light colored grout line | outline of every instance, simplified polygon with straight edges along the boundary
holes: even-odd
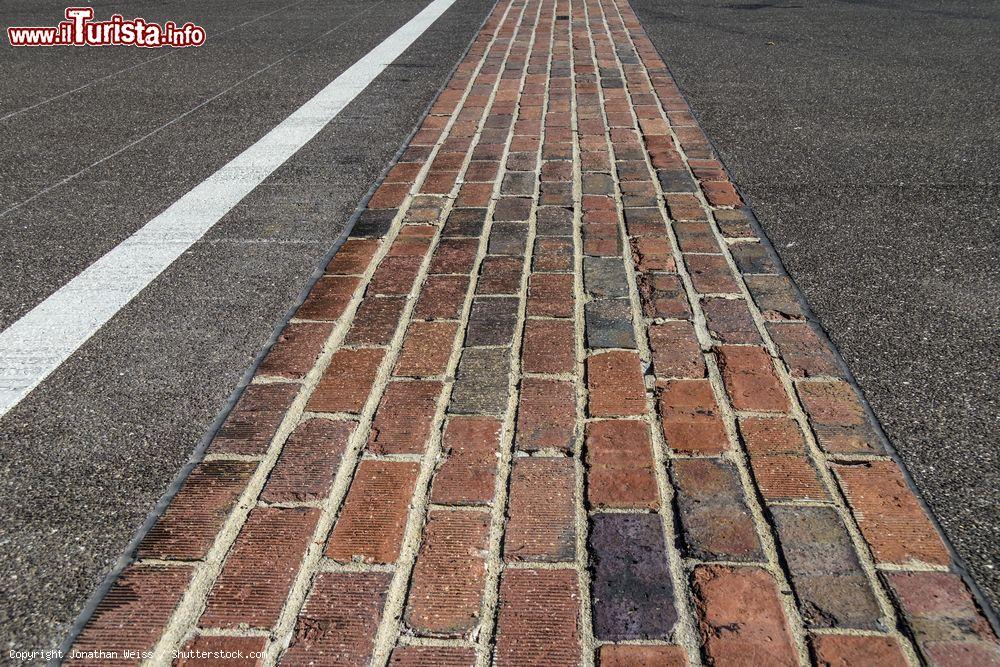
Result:
[[[667,447],[663,437],[656,411],[655,400],[647,388],[645,420],[651,437],[653,465],[659,497],[659,514],[674,595],[677,617],[672,633],[674,642],[686,652],[689,664],[701,665],[700,642],[694,623],[694,611],[687,593],[686,572],[681,554],[677,546],[676,537],[679,533],[675,520],[673,506],[675,493],[666,471]],[[607,116],[599,66],[596,56],[596,46],[592,43],[598,94],[601,102],[601,114],[604,120],[611,164],[611,174],[615,185],[614,192],[620,238],[622,242],[622,255],[629,287],[629,300],[639,357],[649,362],[652,357],[648,344],[629,239],[624,221],[623,206],[615,149],[610,133],[611,129]],[[615,61],[623,82],[625,98],[630,109],[637,139],[639,126],[623,69],[616,52]],[[607,22],[603,6],[598,4],[609,43],[614,51],[615,43]],[[644,381],[650,382],[648,374],[644,374]]]
[[[429,501],[431,484],[441,452],[441,438],[454,385],[454,376],[463,352],[462,342],[465,335],[478,282],[479,269],[488,247],[488,231],[492,229],[492,216],[496,201],[492,196],[486,210],[486,219],[473,266],[468,274],[469,280],[458,328],[454,338],[445,376],[450,379],[446,382],[439,398],[431,431],[432,435],[422,459],[420,474],[417,481],[404,534],[404,540],[397,566],[383,609],[382,617],[375,639],[375,649],[371,662],[372,666],[386,665],[400,637],[405,636],[402,618],[409,584],[419,550],[423,527],[431,507]],[[461,174],[466,173],[494,105],[503,80],[499,74],[484,109],[476,132],[460,168]],[[523,26],[527,4],[518,16],[513,34],[517,35]],[[506,63],[509,59],[516,41],[512,37],[501,62]],[[455,200],[450,198],[440,217],[445,220]],[[463,183],[460,175],[453,189],[452,197],[456,196]],[[502,166],[498,171],[498,179],[494,192],[499,188],[503,171]],[[505,14],[504,23],[514,3],[510,3]]]
[[[481,619],[476,644],[476,667],[489,667],[492,659],[499,609],[499,592],[500,580],[504,567],[502,550],[514,443],[515,419],[519,399],[521,342],[526,319],[527,294],[532,261],[535,232],[535,222],[540,179],[537,179],[529,219],[518,297],[518,312],[509,356],[508,401],[503,421],[490,526],[490,534]],[[495,197],[499,195],[507,168],[506,164],[515,135],[516,124],[520,114],[520,103],[529,72],[531,57],[545,0],[529,0],[525,5],[525,14],[530,3],[538,4],[525,53],[525,59],[507,142],[502,153],[494,193]],[[540,139],[539,156],[543,143]]]
[[[872,584],[872,589],[886,618],[886,627],[893,629],[892,635],[898,639],[909,662],[913,665],[920,664],[915,651],[908,638],[898,630],[898,620],[893,606],[878,579],[877,570],[866,543],[855,523],[828,466],[829,459],[824,455],[815,440],[806,416],[797,398],[792,380],[774,343],[764,325],[764,318],[749,292],[742,275],[735,263],[728,246],[715,221],[712,207],[708,205],[699,183],[696,194],[709,220],[709,224],[731,271],[740,287],[742,297],[749,309],[766,348],[773,359],[773,365],[790,401],[792,416],[804,434],[808,450],[850,536],[862,567]],[[659,108],[661,117],[666,121],[678,152],[693,179],[687,155],[657,95],[654,95],[654,104]],[[619,19],[634,48],[635,43],[624,24],[619,10]],[[711,358],[711,365],[715,366],[714,355],[707,354],[706,359]],[[677,252],[678,269],[684,266]],[[756,485],[751,481],[747,489],[756,489]],[[779,564],[782,580],[788,583]],[[648,72],[643,62],[643,72],[648,79]],[[642,39],[648,40],[643,30],[640,34]],[[658,179],[654,179],[655,186],[659,189]],[[770,525],[765,523],[770,538]],[[728,409],[728,397],[723,390]],[[807,632],[802,622],[803,636]],[[744,459],[740,468],[747,466]],[[796,617],[801,619],[795,606]],[[757,497],[752,500],[757,504]]]

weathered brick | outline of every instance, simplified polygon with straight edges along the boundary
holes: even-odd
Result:
[[[573,322],[564,320],[544,320],[528,319],[525,324],[522,354],[522,364],[524,372],[543,373],[571,373],[575,366],[575,343]]]
[[[466,332],[465,346],[496,345],[508,345],[512,343],[518,316],[519,301],[518,297],[492,296],[488,297],[482,296],[473,300]]]
[[[354,224],[350,232],[351,238],[363,238],[378,239],[387,235],[394,219],[397,214],[395,207],[375,211],[374,207],[363,211]]]
[[[139,545],[138,554],[140,558],[152,558],[170,560],[200,560],[206,556],[223,524],[257,467],[257,462],[216,460],[202,462],[194,467],[181,489]]]
[[[793,284],[788,277],[779,275],[753,274],[743,276],[746,284],[757,306],[766,320],[803,319],[805,312],[797,297]]]
[[[707,326],[715,339],[723,343],[736,344],[761,344],[761,338],[746,302],[742,299],[709,298],[704,300],[702,304],[705,313]]]
[[[677,646],[665,645],[623,645],[605,644],[598,649],[598,664],[602,667],[687,667],[688,663],[686,655],[683,649]]]
[[[397,647],[393,652],[389,663],[390,667],[474,667],[476,663],[476,655],[474,649],[470,648],[446,646],[424,646],[410,645]]]
[[[872,549],[876,562],[902,564],[917,562],[946,565],[951,561],[944,543],[906,482],[897,464],[892,461],[872,461],[862,464],[833,466],[861,532]]]
[[[283,377],[293,379],[302,379],[313,366],[326,340],[332,331],[333,325],[325,323],[303,322],[299,323],[288,323],[258,368],[258,375]]]
[[[698,222],[680,222],[674,223],[673,228],[678,241],[679,247],[683,253],[712,253],[717,254],[721,252],[720,247],[710,224],[706,221]]]
[[[413,312],[413,317],[417,319],[431,320],[436,319],[456,319],[460,316],[466,296],[470,276],[430,275],[426,280],[422,287],[417,303]]]
[[[530,378],[524,378],[521,383],[516,434],[516,443],[519,450],[530,452],[549,450],[572,451],[575,432],[576,402],[575,386],[572,382]]]
[[[341,316],[349,303],[361,279],[355,277],[335,276],[323,276],[316,282],[303,303],[296,312],[295,316],[300,319],[334,321]]]
[[[390,295],[409,295],[424,258],[416,256],[395,256],[383,258],[373,275],[365,296]]]
[[[448,411],[453,414],[487,414],[500,415],[506,411],[509,393],[508,377],[510,368],[510,348],[473,348],[464,348],[459,364]]]
[[[591,348],[617,348],[636,349],[636,343],[632,319],[631,305],[628,299],[598,299],[586,303],[584,307],[585,315],[585,330],[587,346]]]
[[[429,272],[435,274],[466,274],[472,271],[478,250],[479,238],[456,238],[448,237],[441,240],[435,250],[429,266]]]
[[[586,255],[597,256],[620,257],[622,252],[622,244],[617,223],[588,223],[583,226],[582,232],[583,240],[583,250]]]
[[[788,569],[804,621],[810,627],[823,627],[880,629],[881,612],[866,575],[859,562],[848,533],[836,510],[830,507],[775,506],[770,509],[778,535],[778,541]]]
[[[535,273],[530,275],[526,311],[529,316],[573,317],[574,309],[573,276],[569,274],[541,273]]]
[[[281,422],[299,390],[299,384],[265,384],[263,385],[251,385],[246,388],[214,438],[209,449],[212,453],[227,453],[251,455],[263,454],[267,449]]]
[[[124,570],[98,605],[75,641],[72,651],[84,653],[113,650],[142,652],[153,650],[192,578],[193,568],[188,566],[171,566],[132,564]],[[65,661],[70,664],[100,664],[96,661],[83,658],[74,660],[70,654]],[[130,664],[124,660],[116,660],[114,664]],[[140,664],[139,659],[132,664]]]
[[[981,613],[963,581],[955,574],[948,572],[884,572],[883,576],[888,584],[901,612],[928,664],[979,667],[1000,665],[1000,646],[988,622]]]
[[[523,265],[523,258],[503,256],[486,256],[480,266],[480,273],[476,288],[476,294],[517,294],[520,290]]]
[[[628,235],[633,237],[662,235],[666,235],[666,224],[658,208],[627,208],[623,211]]]
[[[362,667],[369,663],[374,647],[374,641],[392,574],[377,572],[322,572],[317,575],[311,591],[301,612],[287,650],[282,656],[281,665],[299,666],[325,664],[349,667]]]
[[[735,188],[732,183],[719,181],[703,181],[701,184],[702,189],[710,205],[715,206],[737,207],[741,205],[742,201]]]
[[[798,665],[799,661],[783,611],[777,586],[770,574],[761,569],[715,565],[703,565],[695,568],[692,577],[692,591],[699,618],[698,628],[702,638],[707,663],[717,665],[744,664],[749,656],[753,656],[753,663],[777,667]]]
[[[677,266],[669,239],[664,237],[645,236],[629,239],[629,245],[635,266],[637,271],[644,272],[662,271],[669,272],[676,272]]]
[[[687,555],[704,560],[762,561],[763,557],[755,527],[747,506],[738,474],[731,464],[712,459],[675,459],[673,463],[673,478],[677,493],[676,499]]]
[[[722,234],[728,238],[754,238],[756,237],[748,216],[744,209],[738,209],[736,210],[717,210],[712,213]]]
[[[345,241],[325,268],[325,273],[329,275],[359,275],[365,272],[381,244],[378,240],[350,238]]]
[[[644,421],[628,420],[608,420],[589,423],[586,428],[586,439],[587,491],[589,503],[594,507],[617,508],[638,508],[657,509],[659,504],[648,425]]]
[[[691,317],[691,310],[683,284],[678,275],[665,273],[644,273],[637,276],[637,286],[644,316],[651,318],[680,318],[687,319]]]
[[[797,393],[808,416],[819,446],[828,452],[837,453],[883,453],[884,448],[865,412],[855,391],[846,381],[800,381],[795,384]]]
[[[486,556],[488,552],[490,517],[488,513],[450,510],[436,510],[429,512],[409,591],[405,615],[405,623],[419,634],[449,637],[463,636],[475,628],[479,621],[486,576]]]
[[[458,329],[458,323],[448,322],[427,322],[415,321],[410,324],[406,332],[394,371],[395,376],[412,377],[426,377],[440,375],[445,372],[452,352],[452,344]]]
[[[504,539],[504,555],[507,560],[556,562],[574,559],[576,541],[574,499],[575,473],[572,461],[566,458],[529,458],[516,458],[511,476],[508,514],[509,518]]]
[[[368,442],[369,451],[379,454],[415,454],[424,452],[430,436],[438,399],[444,386],[440,381],[422,381],[397,381],[389,384],[375,414]]]
[[[843,372],[838,363],[833,349],[820,335],[815,325],[809,322],[788,321],[790,322],[766,322],[766,329],[777,346],[783,360],[788,367],[791,375],[797,378],[820,376],[843,377]]]
[[[307,409],[316,412],[360,412],[368,399],[380,365],[385,353],[384,349],[341,349],[334,353],[318,385],[307,403]]]
[[[592,579],[592,601],[595,638],[613,641],[647,639],[668,639],[677,618],[673,597],[673,588],[660,517],[656,514],[626,514],[615,513],[593,515],[588,543],[594,565]]]
[[[341,562],[356,560],[368,563],[393,563],[398,557],[410,503],[419,469],[419,463],[379,460],[363,460],[359,466],[326,548],[326,556]]]
[[[781,500],[827,500],[829,495],[807,455],[804,438],[801,429],[795,421],[786,417],[763,418],[744,417],[739,419],[739,427],[742,438],[750,457],[752,471],[762,496],[768,501]]]
[[[733,275],[729,266],[722,255],[697,254],[684,254],[684,260],[691,277],[694,289],[703,294],[716,293],[739,293],[739,286]]]
[[[406,224],[400,230],[390,247],[387,254],[388,257],[407,257],[422,260],[430,248],[433,238],[439,229],[436,225],[418,224]]]
[[[456,505],[488,504],[493,498],[502,423],[498,419],[485,417],[467,417],[457,416],[449,419],[442,438],[442,451],[447,457],[435,473],[431,490],[432,503]]]
[[[536,216],[536,220],[537,234],[545,236],[570,236],[573,232],[573,213],[572,209],[559,206],[541,206],[537,209]]]
[[[574,254],[573,241],[572,237],[538,236],[535,240],[532,261],[532,270],[537,272],[552,271],[572,271]]]
[[[579,596],[577,574],[574,570],[551,570],[507,569],[503,575],[500,588],[500,607],[498,616],[495,660],[498,667],[518,667],[524,665],[544,665],[548,667],[577,667],[581,654],[578,624]]]
[[[762,347],[732,346],[717,347],[719,369],[732,405],[737,410],[770,411],[783,411],[789,409],[789,400],[775,372],[770,355]]]
[[[828,634],[816,634],[810,638],[817,667],[854,667],[860,665],[869,665],[881,667],[905,667],[909,664],[903,654],[896,639],[889,636],[867,636]]]
[[[528,225],[523,222],[495,222],[492,227],[489,240],[488,249],[489,254],[496,255],[509,255],[523,257],[525,252],[528,233]]]
[[[251,511],[228,556],[222,570],[208,596],[206,607],[199,621],[199,626],[205,628],[238,628],[242,626],[257,628],[272,628],[277,621],[300,566],[301,561],[312,538],[321,511],[314,508],[258,508]]]
[[[462,236],[479,237],[483,230],[487,212],[486,208],[453,208],[449,214],[442,231],[442,237]]]
[[[354,422],[336,421],[314,417],[299,424],[282,447],[280,455],[268,478],[261,497],[268,502],[300,502],[326,499],[341,459],[356,426]]]
[[[686,321],[672,321],[649,325],[648,332],[653,364],[653,371],[657,378],[677,377],[692,378],[702,378],[707,374],[704,359],[693,325]]]
[[[671,380],[657,384],[658,410],[666,443],[674,451],[684,454],[720,454],[729,448],[729,442],[710,383],[707,379]]]
[[[730,246],[730,251],[739,271],[744,274],[777,274],[778,270],[769,251],[760,243],[738,243]]]
[[[665,194],[665,202],[671,218],[676,221],[688,221],[707,220],[707,215],[702,207],[701,203],[695,195],[691,194]]]
[[[629,291],[626,270],[624,264],[620,258],[593,257],[585,257],[583,262],[584,284],[589,295],[595,298],[617,298],[628,297]]]
[[[672,193],[679,192],[697,192],[697,185],[686,170],[657,170],[657,177],[663,191]]]
[[[501,197],[497,202],[494,211],[494,221],[527,221],[530,215],[533,203],[532,199],[525,197]]]
[[[399,296],[377,297],[370,297],[366,296],[359,306],[345,340],[347,345],[388,345],[392,339],[399,322],[406,303],[405,297]]]
[[[639,357],[635,352],[612,351],[591,355],[587,360],[588,413],[594,417],[628,416],[646,414],[646,394]]]
[[[173,667],[251,667],[262,666],[264,662],[262,657],[251,657],[252,654],[262,655],[267,646],[267,637],[218,636],[201,635],[186,642],[173,662]]]

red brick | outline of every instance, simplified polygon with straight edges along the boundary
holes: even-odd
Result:
[[[312,538],[321,511],[314,508],[258,508],[252,511],[229,553],[223,568],[208,597],[206,608],[199,621],[199,627],[235,629],[244,626],[269,629],[276,623],[298,571],[303,557]]]
[[[486,573],[486,558],[489,546],[490,518],[489,513],[452,510],[430,511],[415,566],[407,601],[405,623],[419,635],[454,637],[464,636],[476,627],[480,620]]]
[[[479,243],[479,238],[443,238],[435,250],[429,269],[430,273],[437,274],[467,274],[471,272],[477,255]]]
[[[548,667],[576,667],[580,661],[581,653],[578,628],[579,598],[577,573],[573,570],[547,570],[509,569],[504,572],[501,584],[495,657],[497,667],[519,667],[525,665],[544,665]]]
[[[257,467],[257,462],[214,460],[199,463],[191,472],[180,491],[171,501],[166,510],[140,544],[138,552],[140,558],[152,558],[168,560],[201,560],[206,556],[223,524]]]
[[[918,562],[942,565],[949,565],[950,557],[939,535],[906,482],[897,464],[892,461],[873,461],[859,465],[838,465],[834,467],[854,516],[863,535],[872,549],[876,562],[902,564]]]
[[[817,667],[861,667],[867,665],[874,667],[905,667],[909,664],[894,637],[884,636],[863,636],[828,634],[821,634],[810,637]]]
[[[673,228],[681,251],[685,253],[708,253],[719,254],[721,250],[710,223],[706,220],[697,222],[679,222],[674,224]]]
[[[686,653],[681,647],[668,645],[621,645],[605,644],[600,647],[598,653],[598,664],[602,667],[686,667],[688,663]]]
[[[562,320],[541,320],[529,319],[525,323],[522,357],[522,364],[524,372],[539,373],[572,373],[575,367],[575,335],[573,322]]]
[[[828,499],[828,495],[814,467],[806,457],[795,455],[751,455],[750,460],[754,477],[762,496],[768,501],[783,500],[808,500],[823,501]]]
[[[502,424],[499,419],[484,417],[466,417],[454,416],[449,419],[442,438],[442,451],[448,456],[435,474],[431,494],[432,503],[462,505],[487,504],[493,499]]]
[[[706,370],[703,355],[693,325],[686,321],[671,321],[649,326],[649,344],[651,349],[654,373],[657,378],[677,377],[690,378],[701,378],[705,376]]]
[[[690,274],[693,286],[699,292],[703,294],[718,293],[739,293],[739,286],[728,264],[723,255],[697,254],[684,254],[684,260]]]
[[[326,556],[341,562],[357,560],[367,563],[394,563],[399,555],[409,507],[419,470],[419,463],[377,460],[363,460],[360,464],[326,548]]]
[[[267,647],[267,637],[209,636],[202,635],[188,641],[180,650],[180,655],[173,661],[173,667],[253,667],[264,664],[263,657],[251,657],[251,653],[261,655]]]
[[[359,305],[344,342],[349,345],[388,345],[391,341],[398,326],[403,309],[406,303],[406,298],[401,296],[392,296],[388,297],[366,297]]]
[[[572,271],[574,251],[572,239],[567,237],[540,237],[536,238],[532,261],[532,270],[537,271]]]
[[[630,239],[630,248],[637,271],[644,272],[660,271],[669,272],[676,272],[676,262],[673,256],[673,251],[669,239],[665,237],[644,236]]]
[[[532,458],[516,458],[511,479],[508,513],[509,517],[504,542],[504,555],[507,560],[556,562],[573,560],[575,551],[575,473],[572,460],[565,458]]]
[[[482,207],[487,205],[491,199],[494,186],[493,182],[477,183],[466,182],[461,187],[455,203],[457,207]]]
[[[782,358],[793,377],[803,377],[826,376],[841,377],[843,373],[838,364],[834,352],[827,342],[822,338],[813,324],[806,322],[791,322],[766,322],[766,328],[778,348]]]
[[[397,163],[386,175],[385,182],[390,183],[413,183],[422,166],[420,163]]]
[[[526,310],[528,316],[572,317],[574,310],[573,276],[569,274],[532,274],[530,278]]]
[[[659,502],[648,426],[644,421],[628,420],[609,420],[588,423],[586,429],[587,494],[590,506],[608,508],[638,508],[657,509]]]
[[[474,667],[476,663],[476,655],[474,650],[470,648],[443,646],[411,646],[398,646],[393,652],[389,663],[390,667]]]
[[[701,186],[707,200],[712,206],[725,207],[737,207],[742,205],[742,201],[732,184],[728,182],[714,181],[702,181]]]
[[[791,454],[804,455],[806,446],[802,431],[797,422],[788,417],[777,416],[773,417],[744,417],[739,419],[740,432],[751,456],[778,454]]]
[[[591,416],[598,417],[643,415],[646,411],[646,394],[639,357],[635,352],[613,351],[591,355],[587,360],[588,411]]]
[[[314,418],[299,424],[287,440],[262,492],[262,499],[268,502],[300,502],[326,499],[343,454],[355,429],[356,423]]]
[[[847,382],[836,380],[834,381],[801,381],[796,383],[795,387],[815,434],[819,446],[827,452],[838,453],[881,453],[885,450],[877,437],[854,389]]]
[[[517,420],[516,441],[518,449],[531,452],[554,449],[568,452],[572,451],[575,432],[576,408],[576,396],[575,385],[571,382],[530,378],[524,378],[521,383],[521,387]]]
[[[673,380],[657,383],[658,409],[666,444],[676,452],[686,454],[720,454],[729,448],[729,442],[710,383],[707,379],[693,380]]]
[[[383,183],[375,192],[368,203],[369,208],[374,209],[387,209],[396,208],[400,206],[406,197],[410,188],[410,184],[406,183]]]
[[[324,572],[317,575],[311,591],[296,623],[296,627],[288,647],[281,659],[281,665],[302,666],[322,664],[340,667],[363,667],[369,663],[374,647],[374,642],[391,577],[390,573],[370,572]]]
[[[380,240],[351,238],[346,240],[327,265],[325,273],[331,275],[359,275],[364,273],[381,244]]]
[[[799,659],[783,611],[777,586],[769,573],[758,568],[739,568],[715,565],[703,565],[695,568],[692,578],[692,591],[699,617],[699,628],[707,661],[711,664],[747,664],[747,656],[753,656],[752,663],[777,667],[799,665]]]
[[[688,221],[707,220],[707,215],[702,207],[701,203],[695,195],[689,194],[667,194],[665,197],[666,203],[671,219],[675,221]]]
[[[770,411],[783,411],[789,409],[789,400],[775,372],[771,357],[762,347],[720,346],[717,348],[719,367],[726,389],[735,410]]]
[[[686,319],[691,317],[691,310],[683,284],[679,276],[673,274],[656,272],[640,274],[637,278],[637,286],[644,316],[651,318],[681,318]]]
[[[440,276],[430,275],[422,286],[421,292],[412,316],[417,319],[457,319],[460,315],[465,301],[469,280],[468,276]]]
[[[334,353],[329,364],[307,404],[307,410],[318,412],[361,412],[369,396],[385,351],[377,349],[341,349]]]
[[[887,581],[903,617],[928,664],[959,667],[995,667],[1000,664],[1000,646],[990,625],[976,604],[964,582],[955,574],[948,572],[886,572],[882,575]]]
[[[73,652],[122,651],[152,651],[192,578],[193,568],[186,566],[165,566],[132,564],[125,569],[98,605],[73,645]],[[84,658],[75,660],[68,656],[66,662],[70,664],[140,664],[141,660],[128,661],[120,659],[115,661]]]
[[[390,295],[409,295],[424,258],[416,256],[395,256],[383,258],[374,273],[365,296]]]
[[[452,345],[458,329],[458,323],[446,322],[425,322],[415,321],[410,324],[403,339],[403,344],[393,373],[398,376],[411,377],[425,377],[441,375],[445,372],[452,350]]]
[[[294,314],[296,318],[311,320],[323,320],[330,321],[335,320],[341,316],[349,303],[361,279],[354,277],[332,276],[323,276],[315,284],[303,303]]]
[[[496,256],[486,256],[480,266],[480,275],[476,289],[476,294],[519,294],[524,261],[522,257]]]
[[[268,448],[273,437],[300,388],[298,384],[265,384],[248,386],[243,393],[214,438],[209,449],[213,454],[219,452],[250,455],[263,454]]]
[[[288,323],[260,365],[257,374],[261,376],[275,376],[301,380],[313,366],[333,328],[333,324],[305,322],[301,323]]]
[[[369,451],[379,454],[416,454],[425,451],[430,436],[438,400],[444,385],[438,381],[421,381],[397,381],[389,384],[376,412],[368,442]]]

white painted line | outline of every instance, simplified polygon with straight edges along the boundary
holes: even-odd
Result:
[[[0,417],[9,411],[69,357],[99,329],[268,176],[313,138],[457,0],[433,0],[428,6],[344,72],[254,144],[194,188],[0,334]]]

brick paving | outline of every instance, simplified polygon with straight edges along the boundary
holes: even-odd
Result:
[[[948,550],[879,439],[855,391],[755,228],[738,195],[626,0],[500,0],[458,69],[226,421],[213,444],[76,641],[76,649],[153,651],[153,663],[168,664],[178,649],[263,651],[245,664],[414,665],[999,665],[997,639],[951,562]]]

